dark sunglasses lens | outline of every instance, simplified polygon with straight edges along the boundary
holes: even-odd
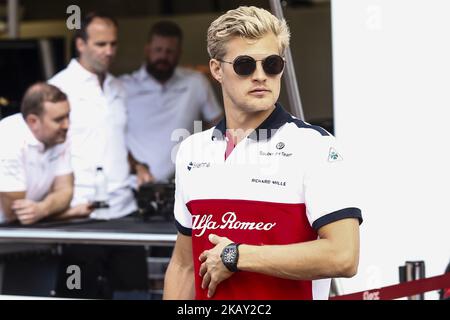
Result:
[[[253,58],[244,56],[242,57],[238,57],[235,61],[233,65],[234,70],[238,75],[247,76],[251,74],[255,71],[256,67],[256,62]]]
[[[284,62],[283,58],[277,55],[272,55],[268,57],[263,61],[263,68],[266,73],[270,75],[276,75],[282,72],[284,68]]]

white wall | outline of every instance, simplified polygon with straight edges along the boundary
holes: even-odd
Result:
[[[361,254],[359,274],[352,279],[344,279],[340,282],[347,293],[398,283],[398,266],[403,265],[406,260],[425,260],[427,277],[442,274],[450,258],[450,134],[448,129],[450,120],[450,0],[332,0],[333,75],[335,131],[337,137],[345,147],[347,156],[355,162],[354,167],[358,177],[359,195],[365,220],[361,228]],[[437,293],[430,293],[426,298],[437,298]]]

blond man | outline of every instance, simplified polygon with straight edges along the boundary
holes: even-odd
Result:
[[[328,299],[331,277],[352,277],[357,271],[359,251],[359,225],[362,221],[361,210],[355,207],[351,194],[351,180],[343,157],[333,137],[323,129],[294,118],[278,102],[281,78],[285,64],[284,53],[289,44],[290,33],[285,21],[278,19],[267,11],[256,7],[240,7],[223,14],[209,26],[207,40],[211,74],[221,84],[226,117],[213,129],[191,136],[182,143],[177,156],[175,214],[176,222],[179,232],[173,255],[166,274],[164,298],[172,299]]]

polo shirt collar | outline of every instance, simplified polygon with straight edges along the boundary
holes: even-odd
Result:
[[[286,123],[292,118],[290,114],[286,112],[280,103],[276,103],[273,112],[247,137],[255,141],[268,140],[271,138],[273,133]],[[226,118],[224,117],[216,126],[213,130],[212,136],[212,140],[224,140],[226,133]]]
[[[77,59],[73,58],[70,62],[68,66],[68,69],[73,70],[75,75],[76,75],[81,82],[89,82],[94,81],[98,84],[98,76],[95,74],[89,71],[82,66]],[[109,86],[111,81],[113,80],[113,78],[110,73],[106,73],[104,84],[104,86]]]

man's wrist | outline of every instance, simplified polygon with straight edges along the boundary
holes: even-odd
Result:
[[[145,163],[137,163],[137,166],[139,166],[144,168],[148,170],[149,170],[149,166]]]
[[[143,169],[147,171],[149,171],[149,166],[145,163],[141,162],[137,162],[136,160],[135,166],[135,170],[136,172]]]
[[[256,254],[255,249],[259,248],[257,246],[245,244],[241,244],[239,247],[239,257],[237,265],[237,268],[241,271],[251,271],[251,263],[250,261],[252,257]]]
[[[38,213],[38,217],[39,215],[40,219],[43,219],[49,216],[50,216],[50,210],[49,205],[47,205],[45,201],[41,201],[36,203]]]
[[[221,257],[222,262],[228,270],[232,272],[236,272],[239,271],[238,267],[237,267],[239,259],[239,248],[240,244],[238,243],[230,243],[222,250]]]

